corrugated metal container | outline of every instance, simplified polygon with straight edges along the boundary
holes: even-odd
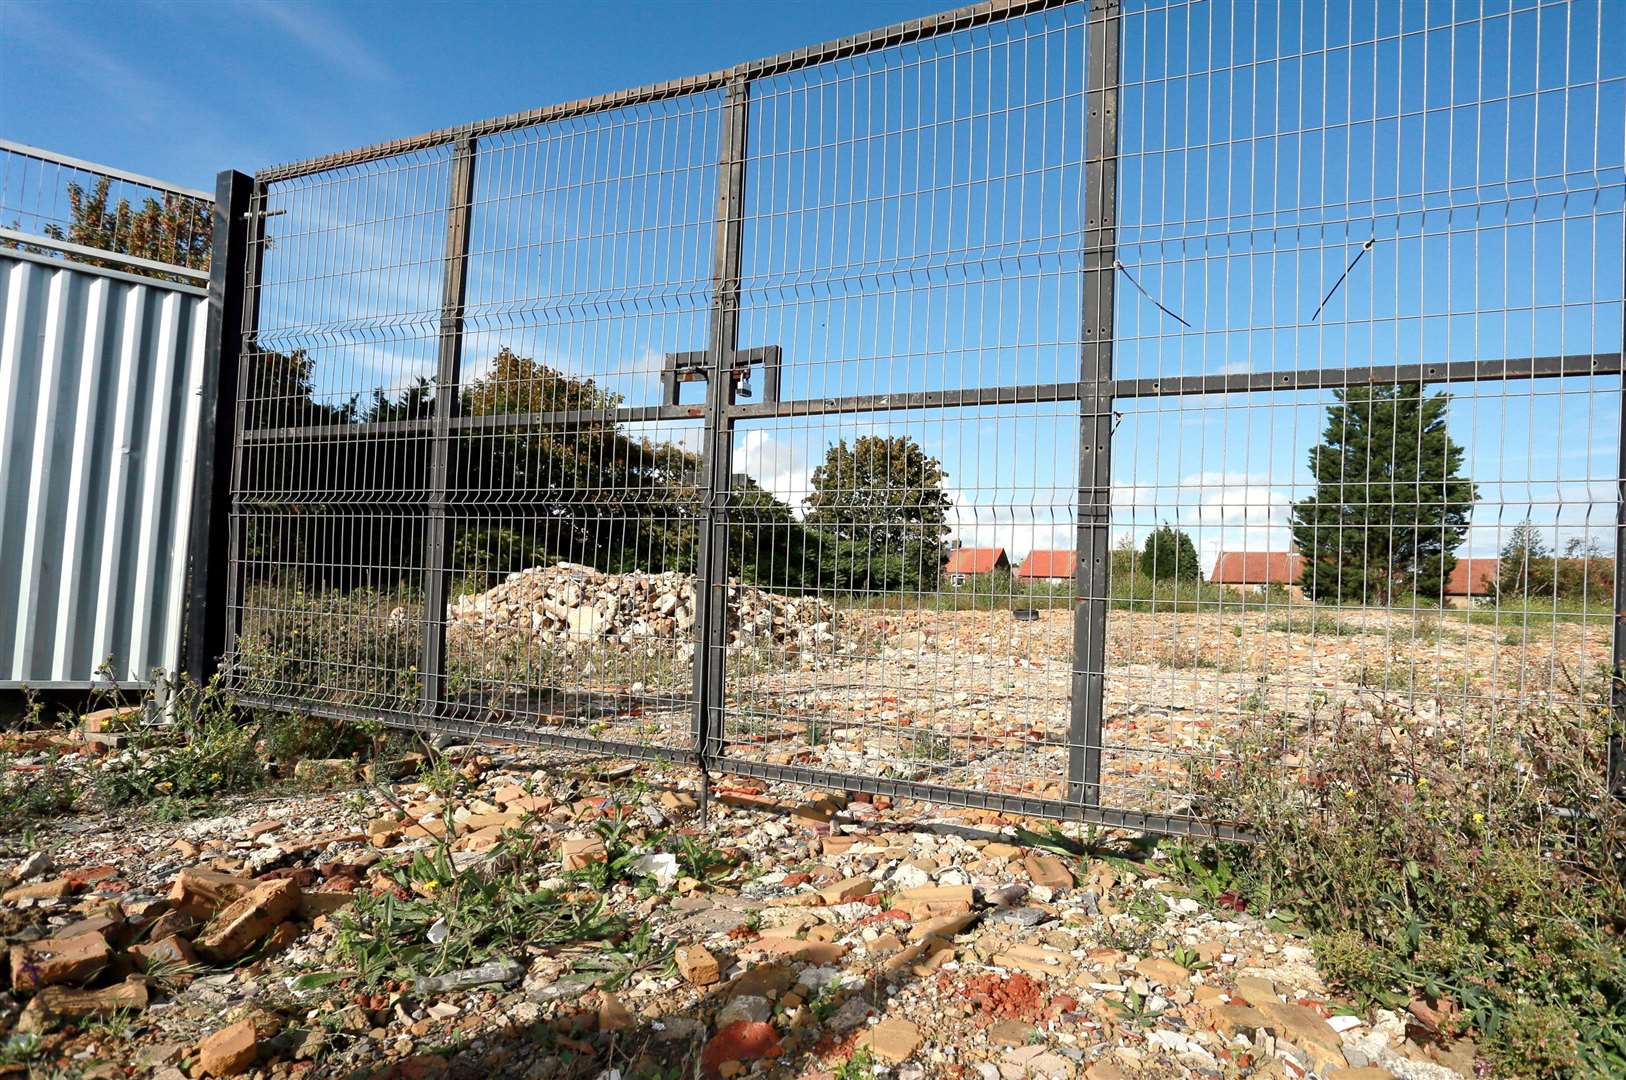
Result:
[[[205,290],[12,250],[0,250],[0,686],[72,687],[102,682],[104,670],[121,682],[146,682],[155,669],[176,669],[181,641],[207,308]]]

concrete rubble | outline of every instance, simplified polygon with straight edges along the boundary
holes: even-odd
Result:
[[[675,572],[608,574],[584,565],[563,562],[516,572],[488,591],[460,596],[450,605],[450,635],[460,643],[487,646],[545,644],[567,654],[601,649],[629,649],[640,645],[686,643],[692,638],[697,615],[694,575]],[[827,649],[835,642],[836,613],[828,601],[815,597],[788,597],[749,586],[733,585],[728,590],[728,644],[731,649],[765,646],[804,650]]]

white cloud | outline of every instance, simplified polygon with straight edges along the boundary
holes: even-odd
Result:
[[[335,73],[378,83],[388,83],[397,81],[395,70],[362,39],[311,4],[281,0],[275,3],[257,3],[249,6],[260,18],[274,25],[306,50],[322,59]]]
[[[802,500],[810,493],[812,468],[798,445],[779,440],[764,429],[753,429],[746,432],[735,452],[734,471],[746,474],[765,490],[790,506],[798,519],[803,513]]]
[[[1209,470],[1186,475],[1173,484],[1116,485],[1113,490],[1115,544],[1127,536],[1139,545],[1150,531],[1165,522],[1188,533],[1198,549],[1205,573],[1211,571],[1221,550],[1286,551],[1292,547],[1288,521],[1293,500],[1288,487],[1263,474]]]
[[[967,546],[1004,548],[1013,565],[1019,564],[1031,550],[1072,549],[1076,543],[1076,517],[1071,492],[981,490],[974,492],[952,486],[947,489],[952,503],[948,516],[949,539]],[[1060,499],[1064,501],[1037,501],[1042,498]]]

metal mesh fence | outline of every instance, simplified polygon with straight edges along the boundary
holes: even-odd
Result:
[[[734,773],[1167,831],[1232,829],[1239,815],[1223,783],[1247,753],[1288,768],[1350,724],[1416,728],[1454,746],[1518,740],[1531,711],[1572,710],[1606,723],[1618,703],[1623,229],[1626,39],[1599,4],[1246,5],[1058,2],[989,3],[730,70],[273,170],[258,179],[250,247],[233,509],[232,680],[256,702],[441,730],[692,761]]]
[[[6,140],[0,140],[0,246],[66,255],[82,263],[125,269],[170,280],[205,279],[211,253],[213,196],[203,192]]]

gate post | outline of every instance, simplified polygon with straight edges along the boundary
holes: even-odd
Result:
[[[452,544],[447,497],[452,455],[452,421],[459,408],[461,359],[472,205],[475,140],[466,134],[454,143],[448,198],[441,316],[434,408],[431,424],[432,438],[424,561],[424,634],[420,671],[422,675],[420,715],[427,720],[441,714],[446,704],[446,615],[450,589]]]
[[[234,458],[239,422],[239,374],[245,327],[252,331],[254,299],[247,297],[249,261],[259,250],[251,251],[251,236],[258,236],[263,219],[253,197],[257,187],[252,177],[228,169],[217,174],[212,230],[205,353],[200,390],[198,446],[191,497],[193,505],[190,531],[184,671],[196,684],[205,684],[215,675],[228,648],[236,596],[230,585],[238,529],[232,509]]]
[[[1077,507],[1077,554],[1067,800],[1082,807],[1099,807],[1103,716],[1111,502],[1110,457],[1113,417],[1116,190],[1118,162],[1118,110],[1121,27],[1119,0],[1092,0],[1087,22],[1085,209],[1081,328],[1079,492]]]
[[[723,113],[714,234],[714,259],[707,355],[707,392],[702,473],[702,500],[696,588],[697,608],[692,735],[696,761],[702,772],[703,813],[709,810],[710,776],[707,762],[714,733],[721,734],[727,638],[728,506],[732,481],[734,362],[738,342],[749,87],[749,81],[737,78],[728,84]]]

